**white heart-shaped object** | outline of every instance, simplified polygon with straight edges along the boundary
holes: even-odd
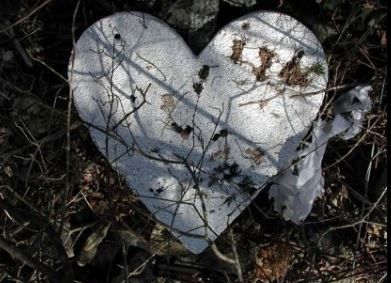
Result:
[[[179,35],[163,22],[150,15],[136,12],[122,12],[102,19],[87,29],[77,41],[68,74],[73,90],[76,108],[89,129],[95,144],[115,169],[121,173],[156,219],[166,224],[171,232],[192,252],[200,253],[248,206],[252,198],[292,155],[317,114],[323,99],[323,93],[302,97],[297,94],[318,92],[327,86],[327,65],[321,44],[305,26],[289,16],[273,12],[258,12],[247,15],[230,23],[221,30],[198,57],[193,54]]]

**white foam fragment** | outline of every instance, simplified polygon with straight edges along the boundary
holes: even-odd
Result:
[[[130,12],[116,14],[100,20],[87,29],[78,40],[74,52],[74,68],[68,67],[74,94],[74,102],[81,118],[86,122],[94,142],[113,167],[120,172],[155,218],[168,226],[170,231],[192,252],[200,254],[249,204],[254,190],[258,190],[285,165],[315,118],[323,99],[323,93],[302,99],[292,98],[293,94],[323,90],[327,84],[327,66],[323,49],[314,35],[303,25],[289,16],[272,12],[259,12],[250,14],[230,23],[220,31],[198,57],[194,56],[180,36],[164,23],[147,14]],[[295,57],[302,76],[295,80],[283,75],[283,70]],[[260,48],[273,55],[264,73],[257,79],[255,70],[262,66]]]
[[[354,137],[361,131],[364,114],[371,109],[371,101],[368,94],[371,89],[371,86],[358,86],[336,99],[334,108],[335,116],[332,121],[326,122],[321,120],[315,121],[311,136],[311,140],[310,144],[296,154],[288,164],[293,164],[272,179],[274,183],[270,189],[270,197],[274,199],[274,209],[282,214],[285,219],[300,224],[309,214],[316,198],[322,195],[324,184],[321,165],[326,148],[328,140],[336,136],[338,136],[346,140]]]

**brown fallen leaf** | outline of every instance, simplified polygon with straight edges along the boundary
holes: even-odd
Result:
[[[382,30],[381,33],[381,39],[380,41],[381,45],[386,46],[387,46],[387,34],[385,30]]]
[[[254,282],[270,282],[274,280],[283,278],[288,270],[291,252],[290,248],[287,244],[279,242],[280,243],[273,243],[269,245],[261,247],[259,249],[255,256],[255,263]]]
[[[92,260],[95,256],[97,252],[99,246],[105,238],[107,235],[108,230],[112,223],[108,222],[102,222],[93,227],[93,231],[84,243],[77,261],[77,263],[80,267],[84,266]]]
[[[242,56],[242,52],[244,47],[246,43],[243,41],[239,39],[234,39],[233,42],[232,49],[232,53],[230,57],[232,61],[236,64],[241,61]]]
[[[175,108],[175,101],[173,97],[169,94],[165,94],[161,96],[162,106],[161,104],[160,109],[165,110],[171,110]]]
[[[263,151],[259,148],[247,148],[245,152],[249,155],[255,164],[258,165],[262,162],[262,158],[264,155]]]

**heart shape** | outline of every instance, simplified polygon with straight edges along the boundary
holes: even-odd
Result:
[[[232,22],[220,31],[198,57],[191,52],[180,36],[167,25],[151,15],[135,12],[121,12],[100,20],[88,28],[76,43],[68,74],[74,94],[74,102],[80,116],[89,128],[93,141],[112,166],[121,173],[156,219],[168,225],[170,231],[192,252],[200,253],[246,208],[257,193],[294,153],[296,148],[316,116],[323,99],[322,89],[327,85],[327,65],[322,47],[314,35],[303,25],[289,16],[272,12],[255,12]],[[318,92],[314,95],[302,97],[298,94]]]

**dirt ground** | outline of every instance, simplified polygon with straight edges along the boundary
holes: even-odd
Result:
[[[145,0],[130,1],[118,0],[1,0],[0,6],[0,282],[238,282],[242,276],[244,282],[387,282],[387,248],[387,69],[387,10],[386,1],[364,0],[317,0],[201,1],[204,13],[212,15],[212,20],[204,22],[202,13],[197,28],[186,20],[192,11],[191,1]],[[71,102],[67,78],[67,68],[72,48],[72,32],[76,38],[92,23],[115,12],[137,10],[149,13],[170,23],[185,40],[195,53],[199,53],[219,29],[232,20],[259,9],[283,12],[296,18],[312,30],[322,43],[329,62],[329,84],[322,112],[326,119],[331,114],[330,102],[357,84],[369,84],[374,88],[370,95],[374,105],[371,112],[366,118],[363,131],[352,140],[346,141],[336,139],[329,143],[323,163],[326,193],[316,201],[312,212],[301,226],[286,222],[274,211],[265,189],[253,203],[216,242],[217,250],[211,248],[197,256],[190,254],[156,222],[127,186],[123,178],[114,171],[95,147]],[[236,264],[228,263],[226,258],[238,257]]]

